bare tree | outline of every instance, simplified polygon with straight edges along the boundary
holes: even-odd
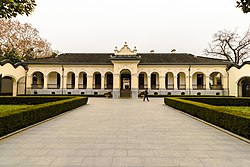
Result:
[[[8,52],[10,50],[15,49],[20,59],[21,60],[25,60],[33,58],[38,58],[51,56],[52,54],[51,44],[46,41],[46,40],[41,38],[37,29],[33,28],[30,24],[21,24],[20,22],[16,21],[8,20],[4,19],[0,19],[0,50],[4,53]]]
[[[249,29],[246,33],[244,33],[242,37],[235,31],[232,31],[224,30],[222,31],[218,31],[213,37],[213,41],[209,44],[209,48],[205,49],[205,54],[223,58],[236,64],[241,64],[245,60],[250,57],[250,33]]]
[[[250,0],[238,0],[236,1],[237,5],[237,8],[241,8],[243,12],[243,13],[247,13],[250,12]]]

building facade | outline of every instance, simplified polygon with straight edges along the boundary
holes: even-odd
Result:
[[[70,53],[62,54],[56,57],[45,58],[26,61],[20,64],[14,65],[7,61],[1,63],[0,70],[1,94],[11,94],[15,95],[26,94],[83,94],[90,95],[111,92],[114,98],[126,97],[133,98],[137,98],[147,87],[150,95],[199,95],[250,96],[250,63],[246,62],[241,66],[233,66],[227,61],[217,59],[195,56],[191,54],[181,53],[138,53],[135,47],[132,51],[128,46],[126,42],[125,44],[119,51],[116,47],[114,53]]]

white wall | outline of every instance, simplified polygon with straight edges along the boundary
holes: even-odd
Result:
[[[229,93],[231,96],[242,96],[240,95],[239,95],[238,88],[238,83],[241,78],[246,77],[250,77],[250,64],[245,64],[243,67],[239,68],[239,69],[235,67],[231,67],[228,72],[229,72]]]

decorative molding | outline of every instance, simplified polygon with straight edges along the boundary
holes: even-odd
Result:
[[[126,41],[124,45],[120,50],[117,50],[117,46],[114,51],[115,51],[115,56],[133,56],[137,55],[137,50],[135,46],[133,52],[128,46]]]
[[[3,66],[8,63],[10,64],[15,68],[20,67],[18,66],[22,66],[25,70],[29,70],[28,69],[27,65],[22,62],[15,63],[15,64],[11,61],[9,59],[5,59],[1,61],[0,60],[0,65]]]
[[[247,64],[250,65],[250,61],[247,61],[243,63],[244,64],[239,65],[232,63],[228,65],[226,69],[227,71],[231,69],[232,67],[236,67],[238,69],[242,68],[243,66]]]

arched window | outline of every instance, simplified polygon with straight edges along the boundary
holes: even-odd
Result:
[[[186,88],[186,74],[183,72],[179,72],[177,75],[177,88],[180,90],[185,90]]]
[[[101,73],[99,72],[95,72],[93,75],[93,89],[101,89]]]
[[[44,77],[43,73],[39,72],[34,72],[32,76],[32,81],[31,88],[34,89],[43,89],[44,85]]]
[[[209,80],[209,86],[211,90],[223,90],[222,79],[222,74],[219,72],[214,72],[212,73],[211,73],[209,77],[210,77]]]
[[[49,72],[48,79],[48,83],[47,88],[50,89],[60,89],[61,75],[57,72],[51,72],[50,74]]]
[[[152,90],[156,90],[159,89],[159,74],[157,72],[153,72],[151,75],[151,88]]]
[[[243,97],[250,97],[250,77],[244,77],[240,79],[238,83],[238,96]]]
[[[169,72],[165,74],[165,88],[169,90],[173,90],[174,88],[174,76],[172,72]]]
[[[139,89],[143,89],[148,88],[147,79],[147,74],[145,72],[141,72],[139,75],[139,80],[138,85],[139,83]]]
[[[67,77],[67,87],[65,88],[70,89],[74,89],[75,87],[75,73],[71,72],[68,72]]]
[[[79,75],[79,81],[78,88],[81,89],[86,89],[87,87],[87,74],[84,72],[80,72]]]
[[[192,79],[192,84],[193,82],[192,86],[194,90],[202,90],[206,89],[206,77],[204,73],[200,72],[197,72],[193,74]]]
[[[113,74],[111,72],[107,72],[105,75],[105,89],[113,89]]]

